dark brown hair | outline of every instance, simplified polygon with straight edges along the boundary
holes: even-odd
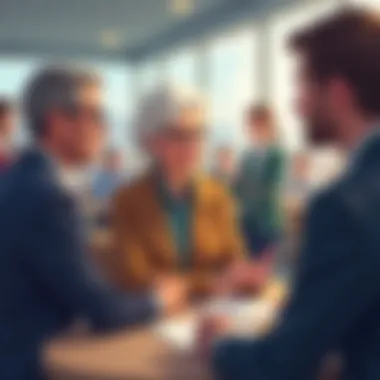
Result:
[[[248,110],[248,116],[251,121],[255,121],[258,120],[263,121],[269,124],[274,124],[274,116],[272,111],[267,105],[263,104],[255,104],[251,106],[250,106]]]
[[[13,103],[10,100],[6,99],[1,99],[0,97],[0,119],[1,119],[6,116],[13,111],[14,107]]]
[[[269,132],[273,138],[277,138],[278,132],[274,113],[270,107],[265,104],[255,104],[250,106],[248,110],[248,118],[250,122],[250,125],[254,127],[256,122],[260,122],[260,126],[264,126]]]
[[[371,116],[380,115],[380,18],[378,14],[367,10],[354,8],[347,8],[332,15],[293,35],[290,41],[290,47],[297,52],[304,55],[309,72],[318,82],[323,83],[335,76],[342,78],[350,84],[356,95],[359,104],[363,112]]]

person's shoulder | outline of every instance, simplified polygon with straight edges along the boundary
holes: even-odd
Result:
[[[221,203],[230,201],[232,199],[232,195],[229,189],[223,182],[211,175],[203,175],[199,180],[202,193],[204,197],[211,201]]]
[[[284,159],[286,155],[286,151],[285,151],[284,147],[279,144],[273,144],[269,149],[269,153],[271,157],[278,159]]]
[[[37,170],[30,170],[19,165],[15,165],[7,175],[0,192],[0,204],[4,205],[3,210],[7,210],[15,215],[29,215],[36,219],[40,215],[45,211],[51,209],[57,209],[57,206],[62,205],[62,207],[70,206],[70,199],[60,187],[56,181],[45,173]]]
[[[116,191],[113,196],[113,200],[114,204],[126,206],[127,205],[139,204],[141,199],[146,195],[146,189],[150,187],[151,185],[148,175],[144,174],[136,177],[129,181],[125,181]]]
[[[370,217],[376,219],[378,214],[380,223],[380,178],[378,174],[379,165],[367,165],[369,166],[357,171],[351,171],[349,170],[343,181],[340,182],[339,191],[344,202],[353,214],[354,212],[357,217],[364,218]]]
[[[340,197],[339,192],[335,186],[330,186],[318,190],[314,192],[309,201],[309,209],[311,210],[323,208],[328,208],[333,204],[337,203],[338,202]]]
[[[58,180],[49,176],[41,175],[26,179],[27,183],[28,189],[27,193],[31,195],[32,200],[36,205],[37,207],[41,207],[60,204],[67,206],[74,203],[73,199],[64,189],[61,185]]]
[[[244,163],[248,162],[253,158],[255,158],[255,153],[253,148],[251,147],[247,147],[241,152],[240,157],[242,163]]]
[[[345,200],[345,185],[343,180],[339,179],[324,187],[314,192],[309,201],[306,218],[314,220],[320,220],[324,223],[335,223],[337,217],[339,219],[339,223],[349,220],[350,212],[349,206]]]

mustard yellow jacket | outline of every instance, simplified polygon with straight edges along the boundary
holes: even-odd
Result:
[[[151,286],[155,278],[162,274],[175,274],[179,272],[179,259],[164,211],[161,207],[156,189],[155,178],[151,174],[140,179],[129,187],[121,188],[113,199],[112,212],[112,223],[116,246],[114,251],[113,264],[117,282],[125,288],[146,288]],[[228,192],[222,185],[208,177],[200,177],[195,184],[195,202],[194,206],[191,248],[192,264],[188,271],[182,275],[189,277],[189,284],[195,293],[207,292],[212,278],[220,270],[232,262],[244,257],[244,249],[238,229],[233,201]]]

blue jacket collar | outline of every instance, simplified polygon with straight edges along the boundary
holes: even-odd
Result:
[[[380,129],[374,129],[364,137],[358,145],[356,149],[351,153],[349,169],[352,169],[361,165],[369,159],[373,157],[375,154],[380,156]]]

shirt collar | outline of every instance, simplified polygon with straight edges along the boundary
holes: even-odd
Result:
[[[189,186],[185,189],[183,194],[181,196],[177,196],[171,192],[164,180],[161,178],[159,178],[158,183],[158,190],[160,199],[164,206],[170,208],[181,205],[189,203],[193,199],[194,193],[194,188],[193,184],[189,184]]]
[[[51,165],[53,173],[55,174],[58,181],[61,186],[67,191],[73,194],[77,194],[77,193],[85,188],[88,184],[88,179],[83,168],[68,168],[61,164],[58,159],[40,145],[35,149],[40,152],[47,162]]]
[[[160,169],[156,168],[154,172],[154,175],[156,187],[160,201],[164,206],[169,208],[173,207],[190,202],[194,199],[195,189],[196,186],[195,181],[190,181],[187,187],[182,195],[178,196],[171,191],[168,186]]]

